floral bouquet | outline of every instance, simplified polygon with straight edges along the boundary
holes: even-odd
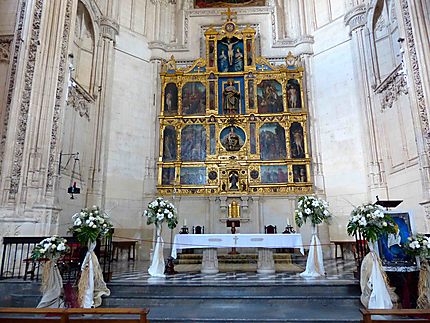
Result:
[[[68,252],[69,248],[66,244],[67,240],[61,237],[55,235],[45,239],[40,242],[36,245],[32,251],[31,258],[35,260],[43,258],[53,259],[57,259],[64,254]]]
[[[415,236],[408,237],[408,241],[407,243],[403,245],[403,250],[404,249],[406,253],[412,256],[417,256],[421,258],[421,259],[425,259],[430,257],[430,237],[420,234],[419,234]]]
[[[90,242],[94,242],[101,237],[109,234],[111,229],[113,226],[110,220],[108,215],[104,212],[100,210],[99,206],[93,206],[90,208],[86,208],[82,209],[80,213],[76,213],[72,218],[74,222],[73,221],[73,226],[70,230],[82,244],[87,244],[90,240]]]
[[[389,214],[384,213],[383,208],[378,205],[370,204],[365,204],[355,208],[351,213],[351,217],[347,226],[347,233],[352,236],[358,232],[360,232],[364,239],[370,242],[375,242],[384,234],[396,234],[395,222]]]
[[[156,226],[166,221],[170,229],[174,229],[178,223],[177,212],[173,204],[168,201],[163,199],[162,197],[158,197],[153,201],[148,204],[148,209],[144,211],[144,214],[147,218],[147,224],[155,224]]]
[[[316,225],[320,224],[325,221],[327,221],[331,218],[331,214],[328,210],[328,203],[325,201],[314,196],[301,196],[298,200],[297,208],[295,211],[295,222],[300,228],[307,220],[309,218],[312,224]]]

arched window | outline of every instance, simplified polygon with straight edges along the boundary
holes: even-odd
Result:
[[[376,72],[377,82],[380,83],[400,64],[402,59],[401,54],[401,49],[399,41],[399,28],[396,13],[395,0],[381,0],[377,2],[374,11],[372,25],[372,31],[376,60]]]
[[[88,11],[83,3],[79,1],[78,3],[73,46],[74,65],[75,69],[74,79],[79,85],[91,94],[93,91],[92,87],[94,70],[93,66],[95,49],[95,38],[94,29],[91,17]]]

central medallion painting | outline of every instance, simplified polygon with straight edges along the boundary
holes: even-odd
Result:
[[[161,75],[162,84],[160,120],[160,152],[158,164],[158,189],[161,194],[196,195],[219,195],[304,194],[311,193],[310,158],[308,147],[307,123],[308,117],[303,94],[303,68],[296,65],[297,60],[290,52],[285,60],[285,64],[275,65],[255,52],[256,31],[249,26],[240,29],[231,18],[229,9],[227,21],[219,28],[210,27],[205,33],[206,57],[196,59],[192,65],[178,68],[173,55],[170,60],[163,63]]]

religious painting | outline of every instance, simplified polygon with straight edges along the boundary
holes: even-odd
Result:
[[[209,41],[208,46],[208,65],[210,67],[214,67],[215,57],[215,45],[214,41]]]
[[[265,184],[278,183],[287,183],[288,181],[288,169],[286,165],[266,165],[268,166],[263,165],[262,167],[261,165],[261,183]]]
[[[206,183],[206,168],[204,167],[181,167],[180,172],[180,184],[185,185],[205,185]]]
[[[164,167],[166,168],[162,168],[162,185],[173,185],[175,180],[175,168],[173,167]]]
[[[274,80],[263,80],[257,87],[257,95],[258,113],[276,113],[283,112],[282,86],[278,81]]]
[[[302,108],[301,95],[300,85],[297,79],[289,79],[286,87],[287,99],[288,111],[291,112],[297,112],[301,111]]]
[[[172,126],[168,126],[164,129],[163,138],[163,156],[162,160],[165,162],[169,162],[174,161],[177,159],[177,146],[176,131],[174,127]]]
[[[243,79],[237,78],[219,78],[219,114],[237,114],[244,113],[244,102],[245,98],[242,94],[243,84]]]
[[[244,130],[239,127],[231,126],[230,126],[223,129],[220,134],[220,141],[223,147],[228,151],[239,151],[242,146],[244,145],[246,136]]]
[[[182,129],[181,136],[181,157],[182,161],[204,161],[206,158],[206,131],[205,126],[196,124],[186,126]]]
[[[194,8],[216,8],[225,7],[223,8],[232,7],[244,7],[265,6],[265,0],[194,0]]]
[[[211,81],[210,83],[209,81],[209,108],[210,110],[214,110],[216,109],[215,100],[215,82]]]
[[[177,85],[174,83],[168,83],[165,88],[164,99],[164,115],[176,115],[178,112],[178,92]]]
[[[247,64],[248,66],[252,66],[253,64],[253,56],[252,45],[252,41],[251,39],[247,39],[246,42],[246,46],[247,60]]]
[[[278,123],[266,123],[260,127],[259,133],[260,153],[260,160],[277,160],[286,158],[286,152],[285,131],[283,127]]]
[[[378,241],[378,248],[380,257],[385,270],[388,271],[408,271],[407,267],[416,267],[416,258],[406,254],[402,246],[409,240],[407,240],[412,234],[412,229],[410,216],[408,212],[384,212],[391,215],[395,223],[396,233],[382,236]]]
[[[204,85],[200,82],[189,82],[184,85],[182,89],[182,115],[204,115],[206,110],[206,89]]]
[[[217,42],[218,71],[222,73],[231,72],[240,72],[244,70],[243,41],[235,37],[230,38],[226,37]]]
[[[290,131],[290,139],[291,157],[294,158],[305,158],[305,152],[304,139],[303,128],[300,123],[296,122],[295,122],[291,124]]]
[[[292,166],[293,170],[293,182],[296,183],[303,183],[307,182],[307,174],[306,165],[294,165]]]
[[[209,145],[210,145],[209,152],[210,150],[210,155],[215,155],[216,153],[216,144],[215,129],[215,125],[213,124],[212,123],[209,127],[210,134]]]
[[[249,80],[248,83],[248,91],[249,109],[254,109],[255,105],[254,92],[254,80]]]
[[[253,121],[251,124],[250,122],[250,153],[252,154],[256,154],[256,125]]]

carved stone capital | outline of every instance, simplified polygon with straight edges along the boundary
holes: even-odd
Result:
[[[0,36],[0,62],[9,62],[10,60],[11,45],[13,40],[13,36]]]
[[[367,6],[364,4],[360,4],[362,5],[357,6],[345,14],[344,20],[345,24],[345,25],[350,27],[350,34],[356,29],[364,27],[366,23],[367,13]]]
[[[119,24],[110,18],[108,17],[103,17],[101,18],[100,19],[100,26],[101,34],[103,38],[106,38],[114,42],[116,41],[116,37],[119,33]]]
[[[381,109],[384,110],[392,107],[394,102],[398,99],[401,94],[408,94],[408,88],[407,83],[406,76],[402,68],[402,63],[375,89],[375,93],[381,94]]]
[[[67,102],[68,106],[73,107],[75,111],[79,113],[80,117],[90,120],[90,105],[94,102],[90,95],[88,94],[82,89],[77,85],[73,86],[70,86],[68,96]]]

